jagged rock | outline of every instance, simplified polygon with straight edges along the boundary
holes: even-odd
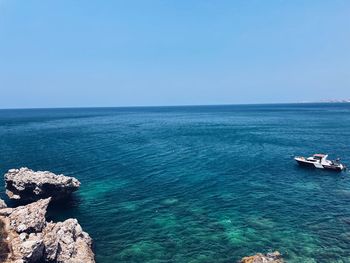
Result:
[[[25,233],[35,232],[33,233],[41,232],[45,225],[46,225],[46,221],[45,216],[47,208],[51,198],[43,199],[36,202],[29,204],[25,206],[21,206],[14,208],[9,216],[10,222],[10,226],[18,233],[27,232]]]
[[[3,208],[1,209],[0,210],[0,216],[8,216],[12,213],[13,209],[14,208]]]
[[[16,208],[6,208],[0,209],[0,220],[4,223],[8,238],[7,242],[10,248],[9,251],[11,251],[10,256],[7,262],[18,262],[27,263],[38,262],[43,259],[44,253],[44,245],[41,232],[46,225],[45,215],[50,198],[43,199],[25,206],[20,206]]]
[[[5,208],[7,207],[6,203],[1,199],[0,200],[0,209]]]
[[[22,234],[12,240],[11,244],[12,248],[13,254],[15,254],[18,259],[18,260],[22,260],[24,262],[38,262],[42,260],[44,255],[44,245],[41,233],[33,233],[26,237],[23,236]]]
[[[274,251],[276,252],[264,254],[259,253],[253,256],[244,257],[240,262],[241,263],[282,263],[284,262],[282,258],[280,253],[278,251]]]
[[[0,209],[0,221],[3,222],[3,228],[6,232],[7,239],[6,240],[10,248],[8,258],[0,262],[11,263],[26,263],[45,262],[68,263],[94,263],[94,254],[91,249],[92,241],[88,234],[84,232],[76,219],[69,219],[63,222],[53,223],[54,222],[47,223],[45,219],[46,210],[51,198],[47,198],[24,206],[20,206],[16,208],[6,208]]]
[[[44,198],[51,197],[55,200],[64,198],[68,196],[79,188],[80,182],[75,178],[62,175],[57,175],[53,173],[46,171],[40,171],[34,172],[33,170],[26,168],[22,168],[18,169],[12,169],[8,171],[5,175],[5,180],[6,192],[9,198],[18,200],[27,201],[35,201]]]
[[[46,227],[43,232],[44,237],[45,251],[45,256],[46,260],[55,262],[60,263],[76,263],[80,262],[89,263],[94,263],[94,255],[91,249],[92,241],[89,235],[85,232],[84,232],[76,219],[69,219],[65,221],[57,223],[48,223]]]

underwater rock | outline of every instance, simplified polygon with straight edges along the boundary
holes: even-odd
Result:
[[[277,251],[276,251],[272,253],[263,254],[259,253],[253,256],[251,256],[245,257],[241,259],[240,263],[282,263],[284,262],[282,258],[280,253]]]
[[[35,201],[44,198],[50,197],[54,200],[62,199],[68,197],[70,194],[78,189],[81,183],[75,178],[62,175],[57,175],[51,172],[45,171],[40,171],[34,172],[33,170],[26,168],[21,168],[19,169],[12,169],[7,172],[4,177],[5,179],[6,192],[9,198],[24,201]]]
[[[11,263],[24,263],[45,262],[68,263],[78,263],[83,262],[90,263],[94,263],[94,254],[92,251],[92,240],[88,234],[84,232],[76,219],[69,219],[63,222],[54,223],[52,222],[46,222],[45,217],[46,211],[51,198],[47,198],[24,206],[20,206],[16,208],[4,208],[0,209],[0,220],[3,224],[3,229],[6,233],[6,242],[9,248],[7,256],[0,262]]]

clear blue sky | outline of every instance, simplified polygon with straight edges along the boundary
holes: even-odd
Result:
[[[350,98],[350,0],[311,1],[298,0],[288,1],[275,0],[267,1],[255,0],[230,1],[182,0],[106,1],[92,1],[60,0],[54,1],[0,0],[0,108],[39,107],[158,105],[258,103],[312,101],[330,98]]]

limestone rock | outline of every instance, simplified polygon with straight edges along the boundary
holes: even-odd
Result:
[[[44,251],[44,244],[43,242],[41,233],[34,233],[30,235],[25,237],[22,234],[12,240],[11,244],[12,248],[12,252],[18,260],[22,260],[24,262],[39,262],[43,259]]]
[[[5,208],[7,207],[6,203],[1,199],[0,200],[0,209]]]
[[[14,208],[9,216],[10,222],[10,226],[18,233],[27,232],[25,233],[35,232],[33,233],[41,232],[45,225],[46,225],[46,221],[45,216],[47,208],[51,198],[43,199],[25,206],[21,206]]]
[[[92,241],[89,235],[85,232],[84,232],[76,219],[69,219],[63,222],[53,223],[48,223],[46,227],[43,232],[45,248],[45,256],[46,260],[55,262],[60,263],[79,263],[77,262],[91,263],[95,262],[94,259],[94,255],[91,248]]]
[[[13,209],[14,208],[3,208],[1,209],[0,210],[0,216],[8,216],[12,213]]]
[[[40,171],[34,172],[33,170],[26,168],[21,168],[19,169],[12,169],[8,171],[5,175],[5,180],[6,192],[9,198],[18,200],[27,201],[35,201],[43,198],[52,197],[53,200],[61,199],[69,196],[70,194],[78,189],[81,183],[75,178],[62,175],[57,175],[53,173],[46,171]]]
[[[94,254],[92,251],[92,240],[88,234],[84,232],[76,219],[69,219],[63,222],[53,223],[47,223],[45,219],[46,210],[51,198],[47,198],[24,206],[20,206],[16,208],[6,208],[0,209],[0,220],[3,224],[3,228],[6,232],[6,242],[9,246],[9,254],[7,259],[0,261],[7,263],[27,263],[44,262],[67,263],[94,263]]]
[[[241,263],[282,263],[284,262],[282,258],[280,253],[278,251],[274,251],[276,252],[264,254],[259,253],[253,256],[244,257],[240,262]]]

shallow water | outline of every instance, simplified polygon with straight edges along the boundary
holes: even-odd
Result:
[[[50,208],[48,218],[55,220],[62,220],[75,216],[94,240],[97,263],[128,262],[234,262],[243,256],[259,252],[278,250],[284,254],[288,262],[350,262],[350,173],[337,173],[299,168],[294,161],[292,155],[307,155],[317,152],[330,153],[333,158],[342,157],[343,162],[350,165],[350,104],[295,104],[288,105],[213,106],[193,107],[75,109],[0,110],[0,171],[2,175],[10,168],[27,166],[35,170],[46,170],[77,177],[82,183],[81,188],[68,203]],[[1,198],[5,198],[3,185]]]

